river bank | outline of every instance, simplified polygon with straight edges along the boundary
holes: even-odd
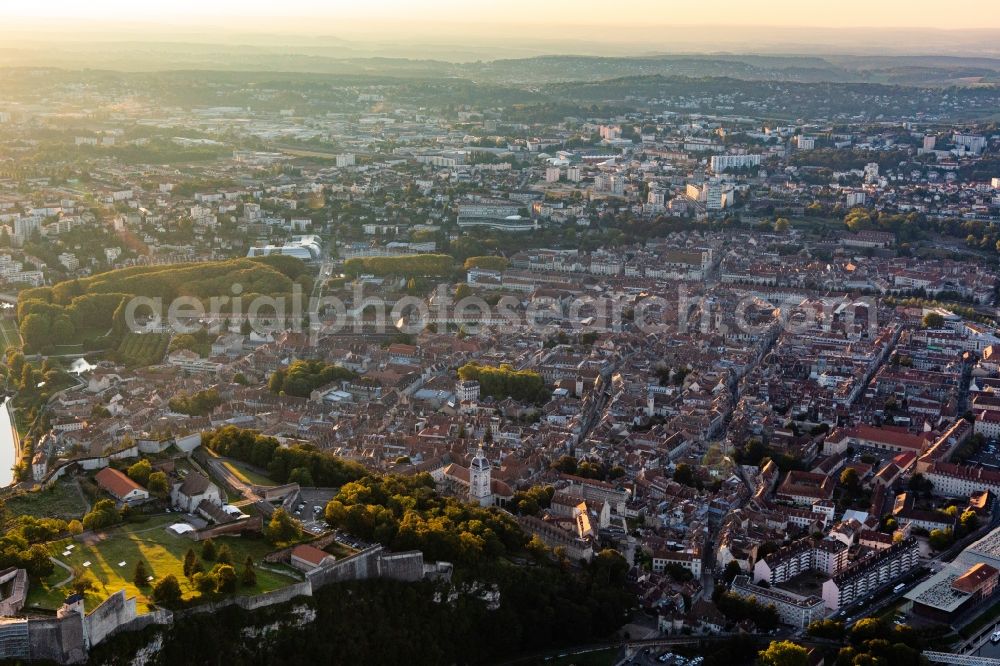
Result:
[[[14,473],[13,469],[20,459],[20,439],[16,429],[14,415],[10,397],[0,407],[0,487],[6,487],[14,483]]]

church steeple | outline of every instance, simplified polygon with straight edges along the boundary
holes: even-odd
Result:
[[[491,484],[491,465],[484,453],[481,442],[476,453],[471,462],[469,472],[469,501],[483,506],[490,506],[493,502]]]

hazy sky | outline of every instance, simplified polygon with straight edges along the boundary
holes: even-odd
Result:
[[[118,21],[160,21],[190,25],[206,20],[216,23],[221,19],[234,28],[261,27],[265,19],[280,18],[279,25],[328,30],[340,21],[343,26],[377,28],[378,21],[422,23],[479,23],[482,28],[491,23],[522,24],[534,26],[605,25],[701,25],[816,26],[832,28],[882,27],[910,27],[951,29],[1000,28],[997,0],[721,0],[631,0],[625,3],[602,0],[141,0],[0,0],[0,23],[42,19],[89,19],[97,22]],[[310,26],[304,19],[323,20]]]

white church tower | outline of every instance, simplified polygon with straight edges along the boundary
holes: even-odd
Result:
[[[493,504],[491,480],[491,465],[480,446],[470,465],[469,474],[469,501],[485,507]]]

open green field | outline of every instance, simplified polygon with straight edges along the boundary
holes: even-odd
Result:
[[[252,470],[246,465],[238,461],[229,460],[223,463],[226,468],[244,483],[253,485],[270,486],[278,485],[275,481],[263,475]]]
[[[17,326],[17,322],[14,319],[6,317],[0,317],[0,351],[9,347],[21,347],[21,341]]]
[[[173,573],[181,583],[185,599],[197,598],[200,594],[191,587],[183,574],[183,558],[190,547],[200,556],[201,544],[170,532],[165,528],[179,520],[178,516],[165,515],[114,529],[84,544],[68,539],[48,544],[52,557],[72,568],[88,570],[98,580],[98,590],[86,593],[86,606],[89,611],[113,593],[124,587],[128,596],[137,596],[139,613],[146,612],[151,585],[140,589],[135,586],[133,579],[136,564],[141,558],[150,574],[156,580]],[[69,588],[56,586],[71,576],[66,569],[56,566],[54,573],[45,581],[29,586],[27,607],[55,609],[62,604]],[[250,555],[256,563],[274,549],[263,540],[224,536],[214,540],[217,546],[228,545],[233,554],[233,562],[238,574],[242,571],[245,558]],[[296,582],[298,578],[292,569],[278,565],[268,565],[268,569],[257,567],[257,585],[251,588],[239,586],[237,594],[252,595],[277,589]],[[215,564],[203,561],[204,568],[208,570]],[[74,545],[69,555],[63,555],[69,545]],[[288,571],[287,575],[276,571]]]
[[[38,517],[45,517],[58,518],[66,520],[81,519],[86,511],[87,505],[79,490],[73,483],[61,481],[47,489],[34,492],[29,492],[15,496],[6,501],[6,509],[12,516],[31,515]]]

